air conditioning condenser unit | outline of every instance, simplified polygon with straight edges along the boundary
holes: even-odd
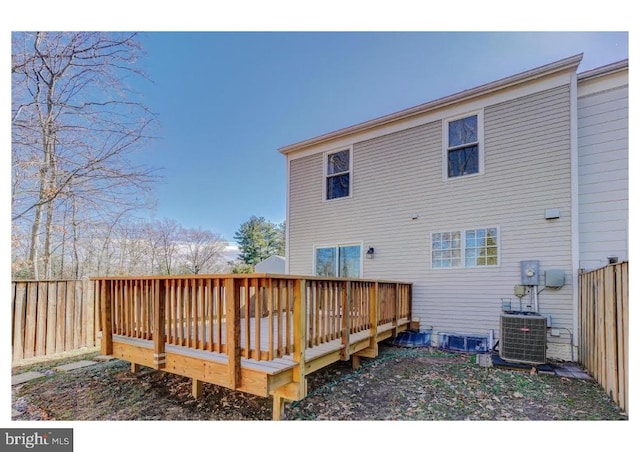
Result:
[[[546,356],[547,318],[536,313],[522,312],[507,312],[500,315],[500,358],[506,361],[534,364],[542,364],[546,363]]]

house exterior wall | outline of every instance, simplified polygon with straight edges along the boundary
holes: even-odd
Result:
[[[413,315],[420,318],[421,328],[432,329],[432,338],[437,339],[437,333],[492,334],[499,339],[499,320],[503,298],[510,298],[515,309],[520,303],[513,293],[514,285],[520,283],[520,260],[540,260],[540,269],[563,269],[567,283],[560,289],[547,289],[539,293],[539,312],[551,316],[556,335],[549,337],[551,357],[570,358],[570,336],[566,332],[574,327],[574,299],[572,262],[571,107],[571,72],[564,72],[480,97],[446,106],[404,122],[323,143],[288,154],[288,272],[292,274],[313,274],[314,246],[342,243],[360,243],[363,251],[375,247],[374,259],[362,259],[362,277],[389,278],[414,282]],[[495,267],[433,269],[431,265],[431,233],[497,226],[499,233],[499,265]],[[447,119],[460,113],[481,111],[484,117],[484,174],[446,180],[443,176],[443,128]],[[353,150],[352,196],[328,201],[323,200],[323,168],[325,151],[340,150],[347,146]],[[560,219],[545,220],[544,211],[549,208],[560,209]]]
[[[620,261],[628,260],[628,94],[628,69],[623,71],[579,79],[578,90],[578,124],[579,180],[580,268],[587,270],[598,268],[608,264],[608,256],[615,256]]]

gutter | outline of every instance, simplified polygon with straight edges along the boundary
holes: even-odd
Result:
[[[473,88],[413,107],[335,131],[280,148],[279,152],[285,155],[308,147],[329,141],[358,132],[364,131],[394,122],[407,119],[445,106],[474,98],[517,85],[555,73],[567,70],[575,71],[583,57],[582,53],[549,64]]]
[[[614,73],[623,71],[628,70],[628,59],[619,61],[587,71],[577,74],[577,78],[578,82],[580,82],[595,78],[606,75],[609,75]]]

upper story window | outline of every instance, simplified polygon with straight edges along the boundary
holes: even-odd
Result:
[[[445,179],[476,174],[483,172],[483,153],[482,148],[483,130],[482,123],[483,119],[481,113],[474,114],[445,121],[445,166],[444,170],[446,175]]]
[[[346,149],[340,151],[326,154],[325,161],[325,199],[328,200],[350,196],[351,190],[351,149]]]

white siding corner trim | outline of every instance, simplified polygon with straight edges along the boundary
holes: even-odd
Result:
[[[570,87],[570,147],[571,169],[570,173],[571,181],[571,215],[572,219],[571,224],[571,260],[573,272],[572,278],[573,298],[573,307],[572,311],[573,323],[572,327],[573,331],[571,347],[577,346],[579,322],[578,310],[579,300],[579,285],[578,271],[580,261],[579,236],[579,176],[578,169],[579,165],[578,158],[578,112],[577,75],[572,73]]]

